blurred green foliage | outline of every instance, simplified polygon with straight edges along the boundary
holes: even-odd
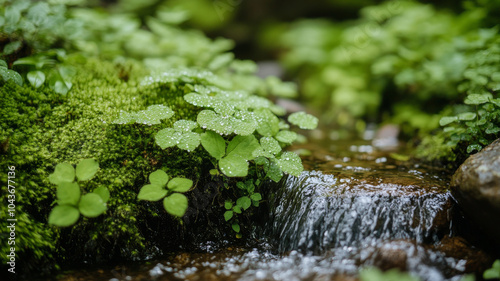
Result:
[[[498,64],[496,51],[497,29],[480,29],[490,26],[495,13],[488,9],[497,4],[493,1],[468,1],[460,14],[412,1],[387,1],[379,5],[362,8],[359,19],[337,23],[323,19],[299,20],[288,25],[278,24],[261,35],[264,45],[283,50],[280,58],[290,77],[296,77],[300,85],[301,99],[322,114],[323,123],[335,128],[343,137],[364,129],[363,123],[398,123],[404,136],[408,138],[424,138],[418,156],[453,161],[455,154],[464,155],[474,152],[498,137],[498,132],[497,81]],[[441,153],[426,153],[424,149],[435,151],[438,146]],[[281,32],[278,40],[269,40]],[[459,116],[440,119],[450,114]],[[449,125],[444,131],[439,126]]]

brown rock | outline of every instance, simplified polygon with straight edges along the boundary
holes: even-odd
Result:
[[[451,182],[452,192],[462,208],[465,214],[473,220],[496,244],[500,245],[500,138],[479,152],[469,157],[458,169],[455,173]]]

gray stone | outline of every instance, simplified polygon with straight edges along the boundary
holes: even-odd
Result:
[[[473,220],[496,244],[500,245],[500,139],[498,139],[478,153],[471,156],[460,166],[453,176],[451,184],[453,196],[457,199],[465,214]]]

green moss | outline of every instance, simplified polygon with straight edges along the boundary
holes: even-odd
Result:
[[[119,71],[115,64],[89,59],[85,65],[75,67],[79,70],[71,93],[65,98],[44,87],[35,91],[29,87],[20,87],[10,81],[0,88],[0,140],[9,142],[0,162],[5,167],[15,165],[18,185],[16,191],[16,209],[19,222],[18,239],[19,246],[17,254],[22,257],[30,254],[39,261],[46,260],[48,264],[55,253],[59,252],[65,257],[79,258],[93,256],[92,260],[109,257],[111,248],[124,250],[116,255],[128,258],[144,255],[147,243],[138,226],[138,221],[151,213],[143,204],[138,204],[136,196],[139,188],[152,170],[166,166],[170,175],[177,176],[199,177],[202,157],[175,149],[164,151],[154,144],[153,133],[169,124],[163,124],[149,127],[132,125],[123,126],[111,124],[121,110],[140,110],[152,103],[169,103],[175,110],[177,119],[195,116],[197,110],[182,100],[185,85],[179,84],[158,83],[139,86],[139,81],[130,80],[126,82],[118,77]],[[101,165],[95,178],[82,188],[88,193],[99,185],[106,185],[111,193],[107,214],[97,219],[83,219],[71,229],[60,229],[46,225],[48,213],[55,197],[55,187],[48,182],[48,175],[53,171],[56,164],[64,162],[75,164],[85,158],[95,158]],[[6,245],[2,245],[2,251],[7,252]],[[6,171],[1,177],[5,183]],[[2,210],[2,217],[8,212]],[[5,254],[1,259],[5,264]]]

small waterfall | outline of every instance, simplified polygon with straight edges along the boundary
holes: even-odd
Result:
[[[422,243],[436,243],[446,234],[451,235],[451,212],[452,200],[451,195],[437,186],[419,186],[415,184],[402,184],[389,181],[373,183],[368,181],[363,177],[338,177],[334,175],[314,171],[302,173],[301,177],[287,177],[269,202],[272,207],[269,228],[280,252],[295,250],[305,253],[318,254],[330,249],[342,247],[359,247],[374,246],[380,241],[406,239]]]

